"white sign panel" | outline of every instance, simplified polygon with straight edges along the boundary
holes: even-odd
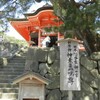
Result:
[[[80,73],[79,58],[79,51],[78,44],[77,42],[69,41],[71,42],[67,41],[65,42],[60,42],[60,89],[63,90],[80,90]]]

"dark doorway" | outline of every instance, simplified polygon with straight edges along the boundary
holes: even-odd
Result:
[[[25,98],[27,99],[22,99],[25,100],[38,100],[40,99],[35,99]]]
[[[49,47],[52,47],[53,45],[57,45],[56,41],[57,43],[57,36],[50,36],[50,42]]]
[[[38,46],[38,33],[36,32],[32,33],[30,33],[30,36],[32,43],[31,45],[34,46]]]

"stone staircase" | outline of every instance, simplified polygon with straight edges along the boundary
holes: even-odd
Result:
[[[17,99],[18,97],[18,84],[16,85],[12,85],[8,83],[3,83],[5,84],[0,84],[0,100],[19,100]]]
[[[22,52],[19,52],[14,56],[11,58],[7,60],[7,64],[6,65],[1,67],[0,65],[0,100],[17,100],[18,98],[18,86],[19,88],[18,84],[14,85],[11,84],[11,83],[17,76],[21,75],[24,71],[25,64],[26,58],[26,52],[20,51]]]

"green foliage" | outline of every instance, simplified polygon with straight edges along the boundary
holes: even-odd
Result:
[[[5,34],[2,32],[0,32],[0,36],[3,36]]]
[[[7,36],[6,35],[6,40],[12,43],[15,43],[19,45],[28,46],[28,43],[24,40],[20,40],[13,37]]]
[[[90,4],[82,6],[80,3],[80,7],[77,6],[77,2],[76,4],[71,1],[75,1],[73,0],[68,1],[70,0],[65,1],[67,0],[56,0],[58,1],[52,0],[54,5],[54,11],[56,14],[58,16],[62,19],[65,25],[62,25],[65,27],[63,28],[69,30],[78,29],[76,28],[84,29],[88,27],[93,29],[96,27],[94,26],[99,27],[98,24],[99,26],[100,22],[99,21],[95,21],[97,20],[100,19],[100,6],[98,2],[97,2]],[[98,19],[97,18],[98,16]]]
[[[23,45],[21,46],[28,46],[28,44],[25,40],[21,40],[17,39],[14,37],[9,36],[5,34],[3,33],[5,32],[0,32],[0,36],[3,36],[4,42],[8,42],[18,44],[19,46]]]
[[[6,31],[8,27],[7,28],[8,20],[6,19],[11,18],[18,18],[19,16],[20,15],[27,11],[32,4],[36,2],[33,0],[0,0],[0,17],[1,21],[0,19],[0,24],[3,28],[4,31]]]
[[[56,26],[52,26],[50,27],[46,27],[43,29],[47,32],[55,32],[56,33],[60,31],[59,29],[60,28]]]
[[[3,27],[3,31],[5,31],[9,28],[7,27],[8,21],[8,19],[11,18],[19,18],[19,14],[20,16],[24,14],[23,13],[27,12],[27,11],[31,6],[32,5],[36,3],[36,1],[41,1],[39,0],[0,0],[0,28],[2,26]],[[43,0],[45,1],[47,0]]]
[[[100,39],[99,34],[97,38],[97,33],[96,31],[98,27],[100,33],[100,27],[99,29],[100,25],[100,0],[82,0],[79,2],[74,1],[76,0],[49,0],[53,3],[54,7],[54,11],[57,16],[62,20],[64,24],[59,28],[60,33],[63,33],[65,36],[70,37],[76,36],[78,39],[82,40],[87,51],[89,55],[93,52],[95,52],[100,51],[100,44],[99,46],[100,42]],[[71,34],[67,32],[70,30],[73,31],[73,34],[74,35],[70,35]],[[97,41],[98,39],[98,43]]]
[[[51,27],[47,27],[43,29],[47,32],[51,32],[52,30],[52,28]]]

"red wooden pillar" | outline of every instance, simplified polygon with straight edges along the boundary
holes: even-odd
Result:
[[[30,47],[31,45],[31,38],[29,33],[29,40],[28,43]]]
[[[60,33],[58,31],[58,40],[60,40]]]
[[[38,47],[41,47],[41,32],[39,28],[38,39]]]
[[[58,32],[58,37],[57,35],[58,38],[58,42],[60,39],[60,32]],[[59,27],[60,23],[58,18],[57,16],[58,24]],[[58,45],[59,47],[59,42]]]
[[[57,35],[58,39],[59,41],[60,39],[60,35],[59,31]],[[59,47],[59,42],[58,45]]]

